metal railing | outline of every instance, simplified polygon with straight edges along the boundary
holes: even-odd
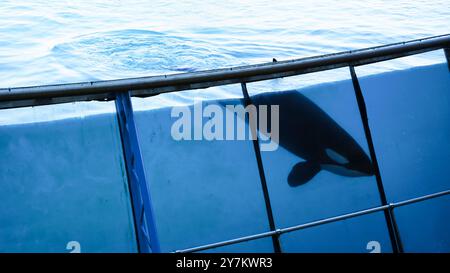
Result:
[[[276,230],[245,236],[238,238],[195,247],[176,251],[173,253],[182,253],[197,252],[215,248],[240,243],[260,239],[276,235],[278,236],[282,234],[318,226],[352,218],[382,211],[391,210],[395,208],[419,202],[439,197],[450,194],[450,189],[445,191],[439,192],[423,196],[385,205],[340,215],[306,223],[285,228],[276,229]]]
[[[351,66],[359,66],[444,48],[450,48],[450,34],[381,46],[339,53],[306,58],[230,68],[197,72],[127,79],[104,81],[95,81],[79,83],[26,87],[4,88],[0,89],[0,109],[16,107],[79,101],[100,100],[111,100],[115,98],[115,92],[130,92],[130,96],[145,97],[163,93],[203,88],[234,83],[245,83],[296,75]],[[449,55],[446,49],[447,62]]]
[[[300,59],[197,72],[127,79],[26,87],[4,88],[0,89],[0,109],[55,104],[71,102],[96,100],[98,101],[115,100],[120,131],[130,190],[138,244],[140,252],[159,252],[160,249],[152,205],[140,150],[130,97],[148,97],[163,93],[204,88],[235,83],[241,83],[244,97],[249,97],[245,87],[247,83],[346,67],[350,68],[351,76],[375,171],[382,205],[378,207],[283,229],[276,229],[273,220],[268,193],[265,187],[264,169],[262,165],[258,143],[254,144],[267,211],[271,230],[267,232],[203,246],[183,250],[179,252],[197,251],[272,236],[275,250],[280,247],[278,238],[280,234],[384,210],[394,252],[403,252],[392,209],[396,207],[447,194],[447,191],[392,204],[387,203],[373,145],[364,102],[354,67],[440,49],[444,49],[445,54],[450,70],[450,34],[438,36],[364,49]]]

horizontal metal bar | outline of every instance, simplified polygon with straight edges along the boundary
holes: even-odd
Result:
[[[415,198],[410,199],[403,201],[398,202],[390,205],[393,207],[399,207],[415,203],[426,200],[430,199],[435,198],[449,194],[450,194],[450,190],[445,190],[447,191],[443,191]]]
[[[363,215],[374,212],[383,210],[389,207],[389,205],[384,205],[386,206],[382,206],[360,211],[338,216],[324,219],[300,225],[288,227],[289,228],[278,229],[274,231],[266,232],[253,235],[246,236],[234,239],[201,246],[177,251],[182,253],[189,252],[196,252],[200,251],[219,247],[248,241],[281,234],[311,227],[329,223],[354,217]]]
[[[163,93],[203,88],[227,84],[259,81],[308,73],[350,66],[364,65],[439,49],[450,46],[450,34],[444,35],[358,50],[286,61],[281,61],[222,69],[167,75],[105,81],[96,81],[80,83],[52,85],[29,87],[6,88],[0,89],[0,109],[23,106],[30,106],[75,101],[98,100],[106,100],[111,99],[111,93],[131,91],[131,96],[145,97]],[[62,97],[66,97],[66,100],[57,100]]]
[[[249,241],[263,238],[272,236],[278,234],[278,230],[274,230],[276,231],[270,231],[253,235],[246,236],[233,239],[210,244],[197,247],[190,248],[182,250],[178,250],[174,252],[176,253],[183,253],[196,252],[204,250],[211,249],[223,246]]]
[[[116,93],[105,93],[101,94],[91,94],[80,96],[56,97],[27,99],[23,100],[10,100],[2,101],[0,98],[0,109],[8,109],[13,108],[34,106],[58,104],[75,102],[82,101],[108,101],[115,100],[116,96]]]
[[[323,219],[315,221],[289,227],[285,228],[278,229],[274,231],[265,232],[233,239],[214,243],[196,247],[175,251],[177,253],[181,253],[196,252],[239,243],[263,238],[275,235],[278,235],[299,230],[321,225],[356,217],[368,214],[411,204],[431,199],[450,194],[450,190],[446,190],[441,192],[431,194],[394,203],[358,211],[333,217]]]

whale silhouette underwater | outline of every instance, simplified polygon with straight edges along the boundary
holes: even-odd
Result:
[[[250,103],[256,106],[263,105],[279,105],[279,145],[304,160],[295,164],[292,168],[287,178],[289,186],[295,187],[306,183],[322,170],[328,171],[338,175],[350,177],[369,176],[374,174],[370,158],[352,136],[348,133],[322,109],[312,101],[296,90],[272,92],[255,95],[250,98]],[[268,131],[270,134],[270,110],[268,112]],[[244,99],[240,99],[239,102],[244,105]]]

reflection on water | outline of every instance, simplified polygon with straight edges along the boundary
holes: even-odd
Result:
[[[107,73],[112,77],[131,77],[136,76],[136,72],[140,74],[150,73],[158,74],[182,72],[192,72],[200,69],[212,69],[220,67],[225,67],[231,64],[244,64],[235,53],[223,48],[211,46],[207,41],[168,35],[159,32],[140,30],[121,30],[109,32],[102,32],[76,37],[70,41],[55,46],[52,50],[52,54],[57,58],[63,60],[66,67],[73,67],[81,72],[90,70],[93,75],[101,73]],[[80,58],[86,60],[80,64]]]
[[[153,75],[163,73],[183,72],[271,61],[274,57],[281,60],[303,57],[379,45],[450,32],[448,25],[450,10],[447,0],[422,1],[398,1],[378,0],[367,2],[348,0],[336,2],[331,0],[305,1],[288,0],[284,1],[261,0],[241,1],[233,0],[220,2],[207,0],[174,1],[120,0],[91,0],[69,1],[42,0],[24,1],[2,0],[0,7],[0,87],[7,87]],[[370,72],[403,68],[408,66],[443,62],[437,57],[423,57],[417,56],[411,59],[372,67]],[[339,78],[338,73],[328,80]]]

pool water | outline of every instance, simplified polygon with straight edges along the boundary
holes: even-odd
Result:
[[[186,72],[270,61],[274,58],[285,60],[367,47],[449,33],[450,6],[446,0],[419,1],[400,0],[395,2],[386,0],[364,1],[349,0],[339,1],[326,0],[310,1],[271,1],[267,0],[231,1],[192,0],[188,1],[104,0],[57,1],[53,0],[0,0],[0,88],[8,87],[122,78]],[[369,73],[443,62],[440,54],[428,56],[419,56],[372,66]]]

